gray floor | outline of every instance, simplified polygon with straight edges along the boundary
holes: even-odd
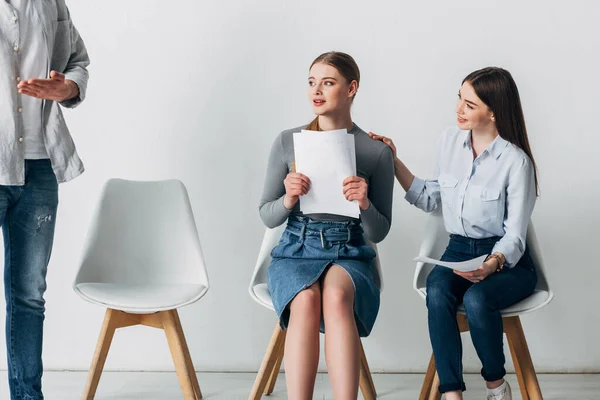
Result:
[[[96,397],[97,400],[173,400],[182,398],[176,375],[170,372],[105,372],[102,377]],[[600,400],[600,374],[573,374],[569,375],[539,374],[538,376],[545,400]],[[199,373],[198,377],[204,398],[208,400],[246,400],[255,378],[255,374],[243,373]],[[423,378],[422,374],[374,374],[374,380],[380,400],[390,399],[407,400],[417,399]],[[43,384],[46,400],[79,400],[86,378],[86,372],[45,372]],[[474,399],[485,399],[485,391],[479,375],[466,375],[466,382],[469,390],[465,394],[465,400]],[[333,399],[328,379],[326,374],[318,374],[314,399]],[[264,399],[282,400],[286,398],[284,378],[281,374],[274,394]],[[0,371],[0,399],[8,400],[7,372]],[[514,400],[521,399],[514,375],[508,375],[508,380],[513,388]]]

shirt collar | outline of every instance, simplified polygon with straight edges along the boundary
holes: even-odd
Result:
[[[508,144],[509,142],[507,141],[499,135],[489,145],[484,152],[491,154],[494,158],[498,159]],[[471,142],[472,131],[468,131],[465,139],[463,143],[463,147],[465,147],[472,151],[472,147]]]

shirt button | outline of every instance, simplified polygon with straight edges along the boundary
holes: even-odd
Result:
[[[19,48],[18,46],[14,46],[13,50],[16,52],[18,52]]]
[[[18,17],[17,16],[13,16],[12,19],[13,21],[17,21],[18,19]]]
[[[20,77],[16,77],[16,81],[19,82],[21,81],[21,78]]]
[[[18,139],[21,144],[23,141],[23,137],[21,137]]]
[[[22,108],[18,108],[18,112],[21,113],[22,113]]]

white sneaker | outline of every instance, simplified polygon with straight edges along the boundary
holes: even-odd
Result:
[[[492,390],[488,389],[487,392],[487,400],[512,400],[512,394],[511,389],[509,384],[506,380],[500,387],[504,386],[503,387],[500,392],[501,393],[493,393]]]

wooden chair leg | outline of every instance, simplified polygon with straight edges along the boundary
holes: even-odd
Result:
[[[173,313],[177,329],[180,335],[182,342],[186,366],[189,372],[196,399],[202,399],[202,395],[197,377],[186,340],[184,334],[180,319],[177,311],[173,309]]]
[[[430,360],[424,379],[419,397],[419,400],[428,400],[436,373],[436,368],[434,356],[432,353]]]
[[[264,392],[272,373],[276,363],[277,363],[277,349],[282,346],[285,340],[285,335],[277,323],[267,350],[249,397],[249,400],[259,400]]]
[[[523,377],[522,369],[519,360],[519,358],[516,352],[515,346],[517,346],[516,340],[518,340],[515,336],[514,318],[503,318],[503,325],[514,366],[517,379],[523,400],[530,400],[528,395]]]
[[[82,396],[82,400],[90,400],[94,399],[101,375],[106,359],[115,331],[117,328],[119,316],[117,311],[112,309],[107,309],[98,340],[95,352],[88,375],[86,384]]]
[[[93,400],[96,392],[104,364],[116,329],[136,325],[144,325],[165,330],[165,331],[180,383],[186,400],[200,400],[202,396],[193,366],[177,310],[166,311],[150,314],[133,314],[111,309],[107,309],[94,357],[88,375],[87,382],[82,395],[82,400]]]
[[[529,350],[520,320],[518,316],[503,319],[504,327],[516,372],[522,396],[524,400],[541,400],[543,399]]]
[[[365,354],[363,344],[362,346],[362,341],[359,341],[360,355],[359,353],[360,361],[361,375],[364,371],[365,378],[368,385],[369,390],[373,398],[377,398],[377,394],[368,362]],[[366,397],[363,390],[363,396],[366,400]]]
[[[369,378],[365,369],[361,365],[359,375],[359,386],[364,400],[375,400],[376,397],[374,393],[371,385],[369,381]]]
[[[280,342],[278,350],[276,349],[277,356],[274,368],[270,375],[268,383],[265,390],[264,394],[269,395],[273,393],[277,379],[278,378],[284,356],[285,340],[286,331],[282,331],[281,334],[283,338]]]
[[[520,318],[516,317],[515,324],[517,335],[518,335],[519,347],[516,352],[521,366],[525,383],[530,400],[543,400],[543,398],[537,377],[535,370],[528,347],[526,339],[520,320]]]
[[[429,394],[429,400],[441,400],[442,395],[439,391],[440,382],[439,377],[436,370],[436,372],[433,379],[431,390]]]
[[[165,311],[160,312],[163,326],[171,352],[179,381],[183,394],[185,400],[200,400],[199,387],[197,391],[192,383],[196,378],[195,371],[190,367],[191,361],[188,363],[189,352],[186,356],[187,346],[183,332],[178,325],[179,320],[176,310]]]

